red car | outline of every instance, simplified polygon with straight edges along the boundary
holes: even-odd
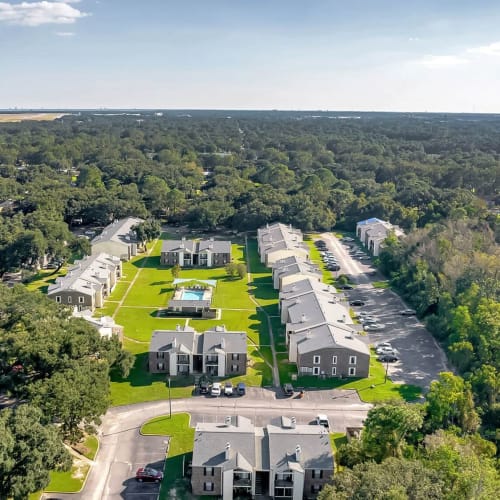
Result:
[[[136,473],[136,480],[139,482],[154,482],[159,483],[163,478],[163,473],[155,469],[148,467],[139,468]]]

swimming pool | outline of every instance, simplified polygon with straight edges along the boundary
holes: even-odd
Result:
[[[203,300],[205,292],[203,290],[199,291],[193,290],[183,290],[181,297],[181,300]]]

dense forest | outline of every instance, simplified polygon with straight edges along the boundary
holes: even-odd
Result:
[[[387,459],[393,477],[421,479],[432,499],[452,487],[452,475],[461,474],[460,466],[445,475],[441,469],[446,452],[455,463],[492,464],[494,453],[475,432],[495,442],[500,424],[500,285],[500,214],[500,116],[448,115],[359,114],[260,112],[144,112],[109,114],[88,112],[67,115],[51,123],[26,122],[0,125],[0,273],[36,267],[44,258],[59,261],[88,252],[88,241],[71,233],[75,226],[99,227],[128,214],[209,230],[222,227],[249,232],[266,223],[279,220],[307,230],[354,230],[356,221],[370,217],[383,218],[401,226],[407,234],[400,240],[390,237],[377,263],[393,285],[415,308],[445,349],[458,376],[453,382],[458,399],[429,408],[408,416],[412,425],[393,451],[373,456],[374,442],[363,443],[364,449],[350,450],[356,459],[346,463],[346,476],[337,483],[337,498],[404,498],[395,485],[394,496],[367,496],[348,488],[348,484],[377,484],[378,464]],[[37,393],[49,390],[50,378],[23,386],[23,397],[29,397],[37,383],[45,385]],[[107,356],[107,365],[128,361],[113,347]],[[491,468],[484,467],[482,476],[487,497],[492,487]],[[32,405],[42,404],[34,395]],[[481,498],[457,495],[449,498]],[[366,440],[377,439],[368,432]]]

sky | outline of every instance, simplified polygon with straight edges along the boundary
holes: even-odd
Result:
[[[500,2],[496,0],[90,0],[0,1],[0,108],[57,108],[243,109],[398,111],[500,113]]]

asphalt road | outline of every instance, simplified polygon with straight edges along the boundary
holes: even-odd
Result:
[[[103,418],[99,433],[100,447],[84,488],[80,494],[45,494],[43,498],[99,500],[137,499],[152,500],[157,498],[159,486],[152,484],[136,483],[134,476],[137,468],[146,464],[162,469],[169,438],[161,436],[140,436],[140,428],[148,420],[159,415],[169,415],[169,401],[154,402],[111,408]],[[283,415],[296,417],[298,423],[311,423],[319,412],[328,415],[332,431],[344,433],[347,426],[357,426],[361,424],[371,406],[360,401],[355,391],[327,390],[308,390],[303,398],[299,399],[297,394],[289,398],[284,397],[280,390],[256,388],[248,388],[246,396],[228,398],[223,396],[216,398],[201,396],[186,399],[172,400],[172,412],[190,412],[192,427],[198,422],[223,422],[225,416],[238,414],[249,418],[258,425],[265,425]]]
[[[388,363],[388,373],[393,381],[409,384],[417,385],[425,389],[429,387],[431,381],[437,379],[440,372],[449,370],[445,354],[433,337],[415,316],[401,316],[400,311],[408,307],[396,293],[389,289],[375,289],[371,281],[384,279],[379,273],[371,274],[375,271],[369,260],[357,260],[350,255],[347,246],[343,244],[334,236],[329,233],[325,233],[320,236],[337,257],[341,268],[339,273],[348,275],[357,286],[352,291],[344,291],[350,300],[360,299],[365,302],[365,306],[353,309],[369,312],[378,319],[380,323],[386,325],[383,330],[369,333],[366,337],[361,337],[367,344],[376,344],[380,342],[390,342],[396,350],[400,359],[397,363]]]

